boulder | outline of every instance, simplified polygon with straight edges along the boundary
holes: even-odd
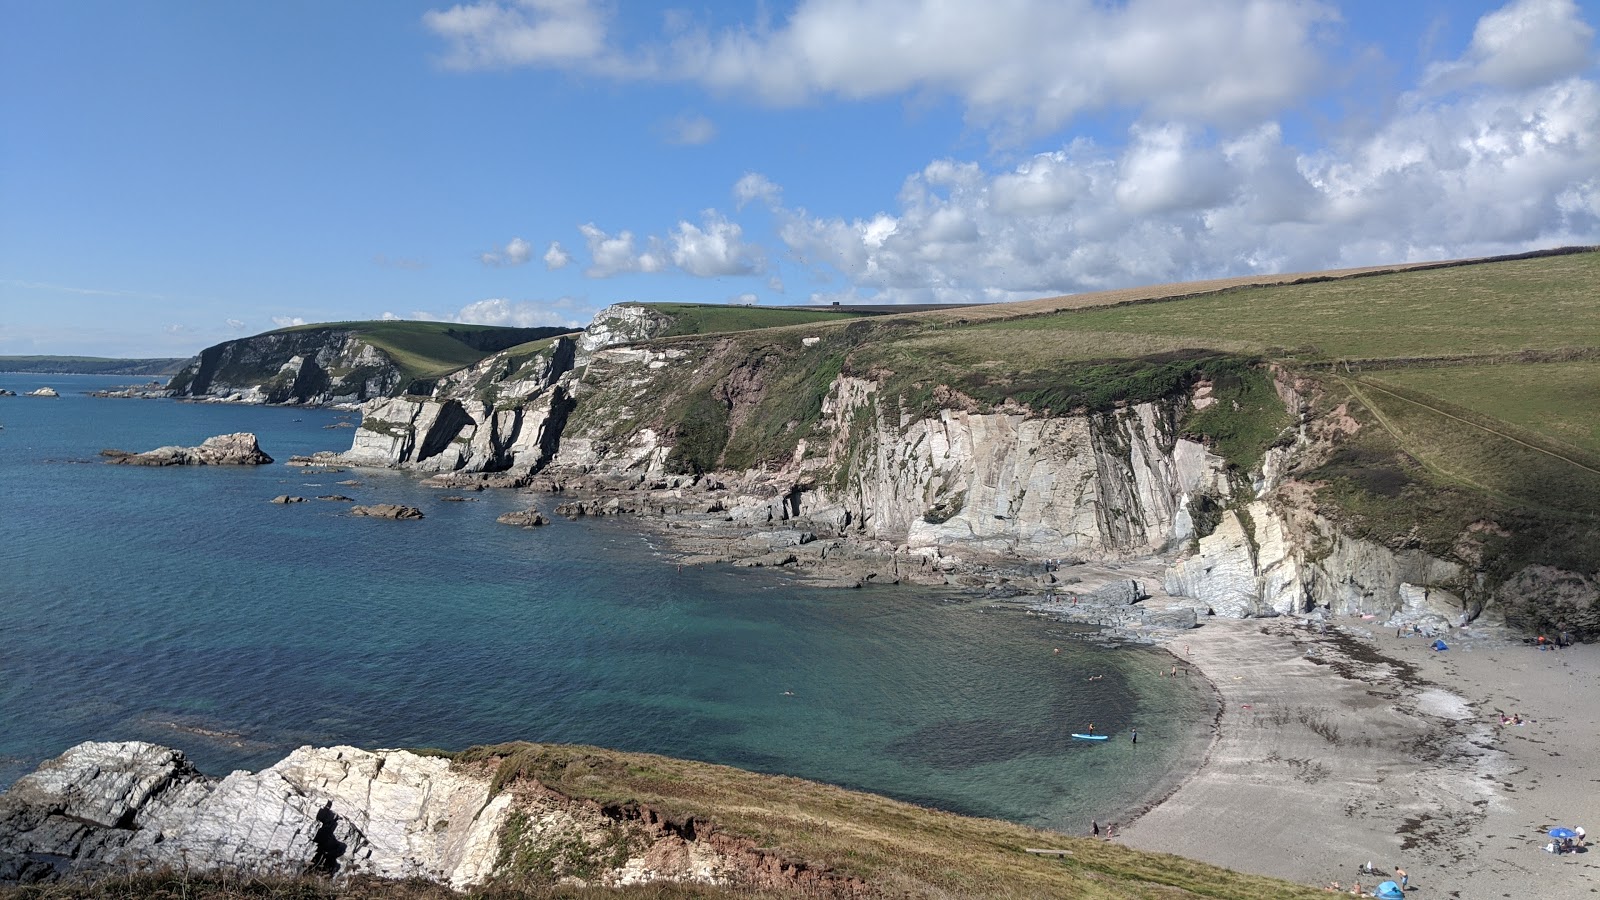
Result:
[[[273,463],[273,458],[260,449],[256,436],[252,433],[242,432],[211,437],[196,447],[167,446],[141,453],[135,453],[118,450],[103,450],[102,454],[112,464],[156,466],[193,465],[259,465]]]
[[[306,498],[297,496],[284,495],[280,495],[273,498],[270,502],[276,504],[296,504],[306,502]]]
[[[548,519],[534,507],[524,510],[506,513],[498,517],[496,521],[503,524],[525,527],[540,527],[548,524]]]
[[[357,516],[393,519],[421,519],[425,516],[420,510],[414,507],[392,504],[373,504],[375,505],[355,506],[351,508],[351,514]]]

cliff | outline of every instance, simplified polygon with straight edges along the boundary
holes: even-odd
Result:
[[[496,352],[566,331],[560,328],[501,328],[441,323],[385,321],[294,327],[213,345],[185,364],[167,385],[175,396],[240,402],[314,405],[361,402],[419,389],[425,393],[436,378],[477,362]]]
[[[1449,297],[1483,281],[1468,267],[1430,271],[1293,282],[1267,297],[1235,297],[1236,283],[1209,292],[1180,284],[1133,297],[1067,298],[1001,307],[700,333],[666,307],[621,306],[605,310],[580,338],[496,355],[437,382],[429,396],[369,403],[346,461],[464,475],[505,472],[501,482],[565,491],[567,514],[624,513],[685,520],[738,546],[725,555],[759,564],[824,569],[867,554],[861,577],[978,583],[1011,578],[1039,560],[1105,562],[1163,555],[1172,565],[1158,587],[1218,616],[1371,615],[1388,624],[1451,624],[1489,614],[1526,628],[1599,629],[1600,464],[1587,451],[1400,385],[1390,372],[1437,364],[1367,327],[1372,297],[1388,297],[1402,318],[1430,314],[1417,298],[1434,289]],[[1348,345],[1389,351],[1382,380],[1325,363],[1323,353],[1244,344],[1206,331],[1214,319],[1246,317],[1276,301],[1338,334],[1340,315],[1350,317]],[[1600,254],[1496,262],[1499,283],[1568,299]],[[1520,351],[1488,362],[1542,365],[1553,359],[1589,372],[1584,351]],[[1579,295],[1549,317],[1550,335],[1568,335]],[[1463,366],[1474,359],[1453,354],[1436,365]]]
[[[175,749],[130,742],[80,744],[16,782],[0,799],[0,882],[74,881],[161,868],[181,871],[199,893],[205,872],[291,877],[312,873],[342,881],[358,876],[431,881],[461,889],[480,886],[515,893],[666,882],[685,886],[679,896],[763,895],[849,898],[885,896],[1083,896],[1176,897],[1199,896],[1173,887],[1162,857],[996,821],[971,819],[819,784],[654,756],[578,747],[510,743],[452,754],[304,747],[259,773],[235,772],[221,779],[204,777]],[[1312,897],[1308,888],[1183,861],[1184,882],[1237,896]],[[1081,866],[1022,852],[1022,848],[1060,848]]]

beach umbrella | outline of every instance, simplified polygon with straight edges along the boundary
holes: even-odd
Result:
[[[1576,837],[1576,832],[1566,827],[1553,827],[1548,832],[1550,837],[1558,839],[1568,839]]]

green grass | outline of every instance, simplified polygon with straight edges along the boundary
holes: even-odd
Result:
[[[136,359],[108,358],[81,356],[0,356],[0,372],[50,374],[91,374],[145,376],[170,375],[182,367],[186,360],[158,358]]]
[[[691,815],[721,831],[842,875],[860,877],[887,896],[1018,898],[1048,897],[1101,898],[1269,897],[1290,898],[1322,896],[1318,891],[1278,880],[1241,874],[1170,855],[1137,852],[1110,842],[1071,837],[999,821],[964,817],[791,777],[761,775],[721,766],[597,748],[517,743],[465,750],[460,763],[496,767],[495,781],[508,790],[529,777],[569,797],[607,804],[638,803],[679,822]],[[1023,853],[1025,848],[1061,848],[1072,854],[1062,859]],[[529,860],[536,869],[549,860]]]
[[[814,309],[794,309],[753,306],[670,303],[643,304],[673,319],[672,325],[658,337],[723,333],[816,323],[840,322],[876,314],[821,307]]]
[[[1450,400],[1473,411],[1600,456],[1600,360],[1568,362],[1413,368],[1371,373],[1368,378],[1382,384],[1406,388]]]
[[[1584,253],[1271,287],[1250,287],[1175,300],[1083,309],[1004,321],[959,330],[960,337],[978,337],[985,345],[1011,340],[1016,333],[1037,333],[1030,346],[1049,347],[1052,338],[1061,340],[1067,354],[1079,354],[1103,341],[1116,348],[1153,340],[1163,345],[1251,351],[1307,359],[1355,359],[1508,352],[1532,348],[1600,347],[1600,307],[1593,287],[1600,283],[1600,253]]]
[[[495,352],[568,332],[566,328],[509,328],[451,323],[408,321],[362,321],[295,326],[270,333],[290,333],[326,330],[349,330],[388,355],[410,380],[436,378],[480,361]]]

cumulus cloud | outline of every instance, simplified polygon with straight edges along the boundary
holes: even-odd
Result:
[[[648,239],[648,248],[643,251],[637,250],[633,233],[625,230],[614,236],[602,230],[591,222],[579,227],[591,259],[591,266],[585,271],[589,277],[604,278],[619,274],[634,272],[652,273],[662,271],[667,266],[667,258],[660,248],[660,242],[655,239]]]
[[[491,266],[518,266],[526,263],[531,259],[533,248],[531,243],[519,237],[513,237],[503,248],[480,254],[479,259],[483,264]]]
[[[519,0],[510,3],[484,2],[455,5],[445,10],[430,10],[423,15],[424,25],[447,42],[448,50],[442,61],[453,68],[499,67],[521,65],[571,66],[599,56],[605,49],[606,28],[600,13],[586,0]]]
[[[1433,66],[1428,77],[1433,86],[1451,88],[1477,83],[1508,88],[1529,88],[1584,72],[1590,65],[1590,50],[1595,33],[1572,0],[1518,0],[1479,19],[1470,45],[1462,59]]]
[[[781,202],[781,189],[762,174],[752,172],[744,174],[735,184],[733,190],[737,208],[742,209],[750,203],[758,201],[770,206],[774,206]]]
[[[464,306],[449,320],[462,323],[518,327],[584,327],[593,315],[592,303],[565,296],[554,300],[542,301],[515,301],[503,298],[484,299]]]
[[[247,324],[242,320],[234,318],[226,318],[226,324],[229,329],[235,331],[243,331]]]
[[[1449,98],[1421,92],[1405,96],[1389,119],[1338,144],[1306,151],[1288,144],[1276,123],[1220,139],[1179,124],[1135,124],[1120,147],[1079,140],[997,172],[970,161],[937,160],[905,179],[892,209],[860,217],[817,216],[800,209],[776,208],[781,240],[798,260],[848,283],[847,296],[872,291],[879,302],[1001,300],[1163,281],[1513,252],[1562,244],[1600,243],[1600,84],[1571,78],[1526,89],[1488,89]]]
[[[701,227],[686,221],[680,221],[670,236],[672,263],[687,273],[701,277],[709,277],[757,274],[765,269],[765,257],[761,248],[744,242],[741,226],[724,218],[712,210],[707,210]]]
[[[801,0],[784,21],[764,20],[718,29],[697,27],[680,16],[674,30],[630,46],[611,39],[600,3],[581,0],[484,0],[426,14],[424,24],[448,43],[447,63],[460,67],[534,66],[631,78],[685,82],[775,105],[797,104],[823,97],[862,99],[929,93],[958,97],[974,121],[1040,130],[1053,128],[1086,111],[1120,107],[1146,110],[1159,117],[1231,123],[1255,120],[1295,102],[1316,85],[1323,67],[1320,31],[1338,18],[1333,8],[1315,0],[1249,0],[1245,2],[1195,3],[1190,0],[1135,0],[1113,5],[1092,0],[993,0],[960,4],[935,0]]]
[[[696,146],[710,143],[717,136],[717,128],[714,122],[705,116],[697,114],[684,114],[667,122],[664,129],[664,137],[667,143],[682,146]]]
[[[277,327],[282,328],[304,325],[305,321],[302,317],[294,316],[274,316],[270,319]]]
[[[551,271],[563,268],[571,262],[571,256],[558,241],[552,241],[543,256],[546,268]]]

